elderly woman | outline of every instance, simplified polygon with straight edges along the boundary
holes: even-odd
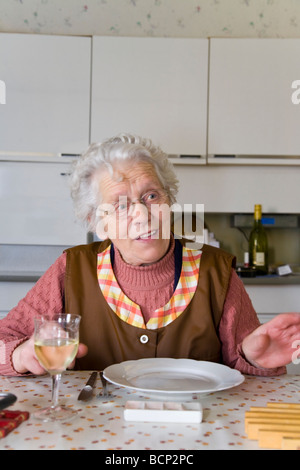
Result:
[[[170,206],[174,203],[177,190],[177,179],[166,155],[149,141],[128,135],[121,135],[98,145],[92,145],[77,163],[72,176],[72,195],[78,217],[86,223],[89,230],[96,232],[102,241],[71,248],[65,251],[41,278],[27,295],[0,323],[0,339],[5,356],[0,363],[0,373],[9,375],[36,374],[44,373],[35,356],[33,344],[33,320],[37,315],[67,312],[81,315],[80,347],[74,368],[100,370],[115,362],[149,357],[172,357],[221,362],[246,374],[273,375],[284,373],[286,364],[291,362],[294,341],[300,338],[300,314],[281,314],[265,325],[260,325],[255,312],[240,280],[234,270],[234,257],[218,249],[204,245],[201,251],[186,248],[170,231]]]

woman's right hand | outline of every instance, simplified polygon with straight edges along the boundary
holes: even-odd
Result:
[[[29,340],[25,341],[14,350],[12,356],[12,360],[13,366],[16,372],[20,374],[31,373],[35,375],[42,375],[47,374],[45,370],[39,363],[35,354],[34,345],[34,337],[32,336]]]
[[[36,356],[34,348],[34,339],[33,335],[30,339],[24,342],[20,345],[13,351],[12,358],[13,367],[18,374],[24,374],[29,372],[34,375],[43,375],[47,373],[47,372],[39,363]],[[76,358],[80,358],[85,356],[88,352],[88,347],[80,342]],[[72,369],[75,364],[75,359],[70,365],[68,369]]]

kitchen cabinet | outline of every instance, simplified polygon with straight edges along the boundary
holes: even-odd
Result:
[[[86,243],[86,230],[76,221],[68,184],[68,176],[71,164],[68,160],[61,157],[60,163],[37,161],[0,161],[0,209],[1,219],[0,244],[45,245],[61,245],[68,246]]]
[[[85,150],[89,142],[90,90],[91,52],[91,38],[83,37],[76,37],[21,34],[8,34],[0,33],[0,79],[6,84],[6,104],[0,106],[0,152],[7,155],[14,154],[38,154],[80,153]]]
[[[270,285],[262,284],[254,280],[249,281],[245,280],[245,287],[250,297],[254,308],[258,315],[261,324],[268,322],[280,314],[292,312],[299,312],[300,299],[299,282],[292,282],[288,285],[288,281],[284,284],[280,285],[277,283],[273,285],[269,284]],[[299,364],[290,363],[287,367],[288,373],[295,373],[299,374]]]
[[[245,288],[252,302],[254,308],[261,320],[263,322],[267,321],[277,314],[292,312],[299,312],[300,298],[299,284],[290,284],[280,285],[276,284],[272,285],[260,285],[258,280],[256,285],[245,284]]]
[[[268,158],[273,157],[273,163],[277,164],[280,156],[300,156],[300,106],[292,102],[292,95],[298,92],[292,86],[293,82],[299,78],[299,67],[298,60],[300,48],[300,39],[228,39],[211,39],[210,45],[209,117],[208,131],[208,153],[209,157],[214,155],[263,156]],[[215,163],[229,163],[238,161],[228,158],[210,160]]]
[[[263,204],[263,213],[274,213],[299,214],[300,188],[300,166],[254,166],[202,165],[185,165],[175,164],[174,168],[179,181],[179,191],[177,200],[180,205],[189,204],[204,204],[204,212],[219,213],[253,213],[254,205],[259,203]]]
[[[208,60],[208,39],[137,38],[93,37],[93,50],[91,142],[99,141],[123,132],[140,135],[151,139],[167,153],[172,154],[197,155],[206,156],[207,108]]]
[[[34,286],[34,282],[0,282],[0,319],[5,317],[10,310],[15,307],[20,300],[25,297],[28,291]]]

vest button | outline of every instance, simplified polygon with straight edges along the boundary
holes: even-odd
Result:
[[[146,344],[149,340],[148,336],[144,334],[140,337],[140,341],[142,344]]]

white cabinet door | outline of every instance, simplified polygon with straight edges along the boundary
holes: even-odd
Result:
[[[252,302],[254,308],[264,322],[267,319],[266,315],[290,312],[300,312],[300,296],[299,285],[245,285],[245,288]]]
[[[253,213],[254,205],[259,203],[263,204],[263,213],[299,213],[300,189],[300,167],[279,166],[231,166],[209,165],[198,166],[176,165],[175,170],[180,183],[177,201],[181,204],[204,204],[204,212],[221,213]]]
[[[15,307],[22,298],[24,298],[28,291],[34,286],[34,282],[0,282],[0,319],[5,317],[10,310]]]
[[[206,155],[208,53],[208,39],[134,38],[93,37],[93,68],[91,142],[99,141],[122,132],[128,132],[150,138],[166,152],[172,154]]]
[[[58,163],[11,162],[0,161],[0,244],[59,245],[70,246],[86,242],[86,231],[76,222],[68,184],[68,174],[71,166],[67,163]]]
[[[210,47],[209,119],[208,154],[263,155],[271,156],[300,155],[300,105],[292,104],[292,95],[296,90],[291,88],[294,81],[300,79],[299,70],[300,39],[212,39]]]
[[[0,79],[6,84],[6,104],[0,106],[0,151],[4,152],[33,153],[80,153],[85,150],[89,142],[90,74],[91,51],[91,38],[17,34],[0,34]]]

